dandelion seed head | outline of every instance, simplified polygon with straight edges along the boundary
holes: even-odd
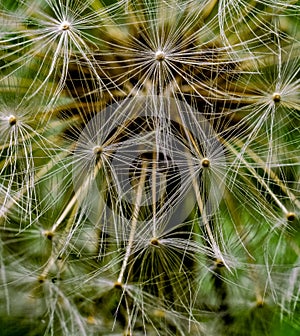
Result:
[[[281,100],[281,94],[277,92],[275,92],[274,94],[273,92],[272,98],[275,103],[279,103]]]
[[[155,60],[160,61],[161,61],[165,60],[166,56],[166,53],[164,51],[160,50],[158,50],[157,52],[156,50],[155,56]]]
[[[126,336],[141,332],[145,334],[182,333],[188,328],[191,334],[217,334],[225,316],[231,320],[239,306],[263,312],[267,308],[291,312],[299,303],[299,245],[292,235],[278,234],[273,225],[293,228],[298,220],[297,177],[299,162],[297,134],[299,102],[299,51],[298,34],[291,38],[296,47],[290,43],[288,28],[282,31],[274,17],[283,1],[266,0],[250,6],[244,0],[202,1],[195,10],[195,2],[139,1],[114,1],[110,6],[99,6],[92,1],[76,2],[48,0],[44,2],[23,0],[14,16],[12,9],[1,9],[1,17],[9,22],[1,31],[0,69],[8,79],[1,79],[1,104],[6,109],[0,114],[1,156],[0,216],[5,218],[0,230],[1,294],[7,302],[7,311],[17,309],[15,316],[32,322],[43,315],[38,333],[86,334],[103,330]],[[216,305],[221,306],[219,314],[209,308]],[[20,294],[18,300],[10,299],[11,293]],[[46,220],[48,227],[39,228]],[[106,306],[98,310],[100,301]],[[287,201],[287,209],[281,200]]]

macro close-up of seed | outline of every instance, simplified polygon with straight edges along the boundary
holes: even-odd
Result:
[[[300,2],[296,0],[135,0],[2,0],[0,6],[0,336],[217,336],[299,336],[300,330]]]

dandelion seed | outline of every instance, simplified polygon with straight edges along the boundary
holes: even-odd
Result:
[[[1,184],[4,189],[6,194],[2,200],[2,211],[4,216],[4,206],[7,211],[16,204],[19,208],[20,213],[25,214],[31,219],[34,212],[32,206],[36,198],[35,189],[34,176],[38,169],[52,158],[50,152],[46,147],[46,143],[50,143],[43,137],[48,128],[41,122],[49,119],[45,115],[47,110],[44,105],[45,101],[43,96],[37,95],[30,101],[26,101],[25,97],[28,91],[25,83],[27,83],[27,78],[20,77],[2,81],[7,85],[7,89],[0,88],[0,154],[1,158],[0,171]],[[39,150],[39,157],[45,154],[45,162],[37,164],[35,153]]]
[[[169,15],[161,14],[166,12],[165,2],[156,1],[151,8],[141,11],[133,5],[132,10],[125,19],[127,24],[122,23],[122,29],[110,36],[108,30],[108,41],[107,50],[97,55],[100,60],[104,60],[104,67],[106,74],[110,74],[114,81],[118,86],[119,94],[127,93],[131,95],[141,91],[150,94],[162,94],[172,92],[172,96],[176,96],[187,101],[187,97],[196,95],[202,100],[211,105],[210,99],[217,97],[224,97],[224,88],[218,85],[218,78],[217,73],[226,73],[226,69],[235,67],[234,59],[238,58],[234,53],[232,48],[224,46],[218,36],[214,34],[216,23],[212,20],[201,26],[201,12],[197,14],[186,5],[181,8],[171,5],[166,7]],[[148,6],[147,2],[142,1],[144,6]],[[105,60],[108,53],[110,61]]]
[[[21,70],[29,69],[34,75],[29,86],[27,99],[31,99],[38,91],[49,97],[49,106],[53,105],[65,86],[71,62],[78,64],[86,63],[89,67],[81,76],[81,80],[93,77],[94,89],[97,85],[98,90],[105,89],[106,85],[100,77],[99,73],[105,76],[93,56],[92,50],[96,48],[95,42],[101,43],[99,31],[101,27],[101,20],[106,17],[105,10],[94,13],[91,9],[91,1],[80,4],[76,1],[68,1],[64,3],[54,0],[50,0],[45,3],[39,3],[32,7],[30,3],[24,1],[24,10],[16,16],[12,15],[8,10],[3,12],[4,17],[7,17],[7,22],[1,24],[7,28],[1,33],[0,48],[6,52],[0,54],[1,63],[0,68],[5,75],[0,79],[5,79]]]

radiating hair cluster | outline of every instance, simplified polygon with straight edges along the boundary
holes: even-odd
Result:
[[[35,0],[3,1],[0,5],[0,319],[4,335],[87,335],[183,335],[295,335],[299,333],[299,285],[300,141],[299,126],[300,96],[299,1],[263,0],[255,1],[233,0],[136,0]]]

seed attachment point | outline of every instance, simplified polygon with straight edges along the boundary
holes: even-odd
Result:
[[[45,232],[43,233],[46,238],[51,241],[52,241],[52,240],[54,236],[54,232],[52,231],[51,231],[45,230],[47,231],[43,231]]]
[[[203,168],[207,168],[210,167],[210,160],[207,158],[203,158],[201,162]]]
[[[120,282],[118,281],[114,283],[114,288],[122,290],[121,289],[123,288],[123,284]]]
[[[219,268],[223,268],[225,266],[223,261],[222,260],[217,258],[214,262],[215,267]]]
[[[160,61],[161,61],[165,60],[166,56],[165,52],[161,51],[163,50],[158,50],[155,54],[155,60]]]
[[[37,279],[40,284],[44,283],[46,280],[45,274],[44,276],[43,274],[37,277],[39,278]]]
[[[10,126],[14,126],[17,122],[17,118],[13,115],[10,115],[8,119],[9,124]]]
[[[265,304],[263,300],[261,299],[259,299],[256,303],[256,307],[259,308],[263,308]]]
[[[277,92],[273,93],[273,94],[272,98],[275,103],[279,103],[281,100],[281,94]]]
[[[96,324],[96,320],[95,317],[90,315],[91,316],[88,316],[86,320],[89,325],[95,325]]]
[[[72,24],[68,21],[64,21],[60,23],[59,28],[60,30],[65,31],[70,29],[71,25]]]
[[[97,145],[98,146],[93,147],[93,153],[97,156],[98,156],[103,152],[103,148],[102,147]]]
[[[150,240],[150,244],[154,246],[158,246],[159,244],[159,240],[157,238],[153,238]]]
[[[296,218],[296,214],[293,212],[289,212],[286,214],[286,218],[289,222],[293,222]]]

